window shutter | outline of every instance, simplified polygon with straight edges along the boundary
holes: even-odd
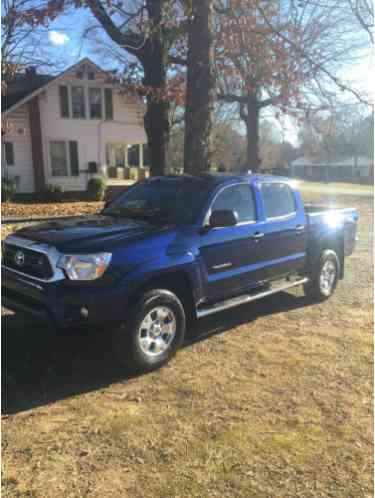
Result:
[[[10,166],[14,165],[14,152],[13,143],[11,142],[5,142],[5,155],[6,165]]]
[[[66,86],[59,86],[60,101],[60,105],[61,117],[69,117],[69,108],[68,91],[68,87]]]
[[[113,96],[112,89],[108,88],[105,88],[105,118],[108,120],[113,120]]]
[[[69,141],[69,145],[70,163],[71,175],[74,176],[79,176],[79,170],[78,149],[78,145],[77,141]]]

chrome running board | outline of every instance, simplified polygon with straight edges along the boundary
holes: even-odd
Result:
[[[300,279],[293,282],[288,282],[278,286],[265,291],[254,294],[248,294],[242,295],[216,303],[211,306],[207,307],[203,307],[197,310],[197,317],[200,318],[231,308],[247,303],[260,299],[279,292],[284,291],[290,288],[307,283],[309,279],[306,277]]]

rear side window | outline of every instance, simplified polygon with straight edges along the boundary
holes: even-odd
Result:
[[[211,212],[215,210],[231,210],[237,213],[238,217],[238,222],[255,221],[256,219],[255,204],[250,186],[246,184],[241,184],[225,188],[218,194],[211,207]]]
[[[266,218],[272,218],[286,216],[295,213],[296,209],[294,194],[289,186],[283,183],[263,183],[261,189],[265,211]]]

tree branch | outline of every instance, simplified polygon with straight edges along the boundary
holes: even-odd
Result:
[[[263,9],[259,4],[259,1],[257,1],[257,8],[269,28],[286,43],[298,54],[305,58],[313,67],[319,67],[320,71],[326,75],[341,91],[347,91],[351,93],[355,96],[358,101],[364,104],[368,105],[369,103],[355,90],[346,85],[335,76],[322,65],[313,60],[311,56],[294,42],[286,36],[278,29],[275,28],[268,19],[267,15]]]
[[[114,23],[99,0],[87,0],[87,4],[95,18],[98,20],[107,34],[112,40],[130,53],[138,57],[142,57],[142,50],[144,47],[146,37],[135,33],[129,32],[122,33],[119,28]]]

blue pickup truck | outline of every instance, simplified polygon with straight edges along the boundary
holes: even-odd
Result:
[[[183,342],[187,320],[207,316],[300,285],[311,299],[320,301],[332,296],[338,281],[344,277],[345,257],[354,252],[358,214],[354,209],[332,209],[315,206],[304,206],[299,192],[289,179],[264,175],[224,176],[207,174],[200,176],[173,176],[157,177],[137,183],[107,204],[100,214],[52,221],[22,229],[7,237],[3,245],[2,274],[3,305],[12,310],[31,313],[50,320],[60,330],[82,324],[100,325],[112,330],[111,337],[119,358],[127,366],[143,370],[158,368],[169,360]]]

